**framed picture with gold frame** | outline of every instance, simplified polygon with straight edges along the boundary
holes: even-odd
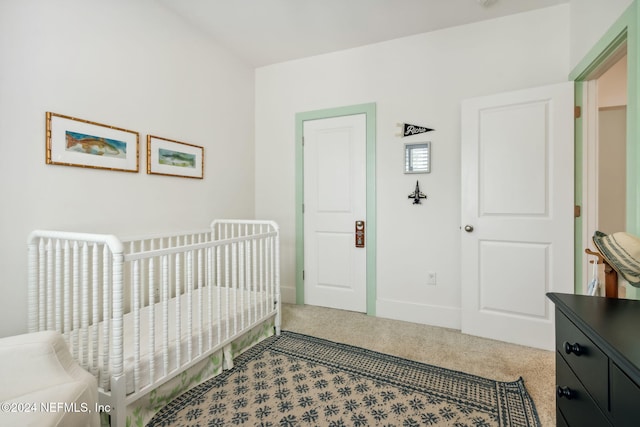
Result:
[[[147,173],[151,174],[182,177],[189,178],[203,179],[204,165],[204,147],[150,135],[147,135]]]
[[[72,166],[130,172],[139,172],[139,133],[133,131],[69,116],[48,112],[46,112],[46,164]]]

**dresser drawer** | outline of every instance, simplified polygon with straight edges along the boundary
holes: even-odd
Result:
[[[608,411],[608,357],[582,332],[561,312],[556,311],[556,345],[557,351],[580,379],[585,388],[589,391],[595,400],[599,404],[603,411]]]
[[[557,419],[558,425],[563,425],[564,420],[568,426],[610,426],[605,416],[598,407],[583,385],[577,378],[561,355],[556,353],[556,404],[559,411],[564,418]]]
[[[628,426],[637,427],[640,422],[640,389],[638,385],[629,378],[626,374],[622,372],[618,366],[613,363],[611,365],[611,415],[615,425],[624,427]]]
[[[556,427],[569,427],[564,418],[562,414],[558,408],[556,410]]]

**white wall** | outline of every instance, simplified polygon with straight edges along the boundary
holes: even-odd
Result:
[[[597,80],[598,120],[598,169],[598,230],[607,233],[611,233],[626,229],[626,138],[627,128],[626,124],[627,104],[627,56],[625,55],[602,75]]]
[[[598,113],[598,125],[599,139],[598,162],[598,230],[605,233],[615,233],[626,229],[626,120],[627,110],[625,106],[600,109]]]
[[[634,1],[635,0],[570,0],[571,28],[571,43],[570,47],[571,69],[575,68],[590,50]]]
[[[26,331],[26,244],[28,233],[34,228],[45,228],[114,233],[128,235],[154,231],[194,230],[207,227],[211,219],[218,217],[254,217],[253,116],[253,71],[223,51],[152,0],[123,1],[49,0],[3,0],[0,4],[0,146],[1,150],[0,225],[0,337]],[[140,172],[136,174],[45,165],[45,111],[73,116],[140,132]],[[198,180],[146,175],[146,137],[148,133],[205,147],[205,180]]]
[[[295,198],[294,119],[297,112],[372,102],[377,103],[377,205],[378,233],[377,271],[377,310],[379,316],[459,328],[460,286],[460,101],[466,98],[564,81],[569,73],[569,4],[532,12],[410,37],[329,54],[260,68],[256,72],[256,216],[276,219],[282,227],[282,283],[285,300],[293,302],[295,282]],[[433,171],[427,175],[404,175],[402,171],[404,139],[394,137],[396,122],[407,122],[434,128],[427,136],[411,139],[432,141]],[[413,206],[406,196],[414,190],[416,177],[428,198],[421,206]],[[426,271],[436,271],[438,283],[435,287],[426,285]]]

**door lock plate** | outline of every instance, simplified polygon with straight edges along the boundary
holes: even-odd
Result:
[[[365,246],[365,222],[363,221],[356,221],[355,224],[355,247],[358,248],[364,248]]]

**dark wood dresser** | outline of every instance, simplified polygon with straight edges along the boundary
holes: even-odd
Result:
[[[548,293],[548,298],[555,303],[556,381],[556,404],[557,426],[640,426],[640,301],[553,293]]]

